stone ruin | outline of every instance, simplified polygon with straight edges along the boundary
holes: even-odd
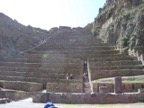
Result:
[[[123,103],[128,103],[143,102],[144,100],[144,88],[139,89],[139,91],[135,93],[123,93],[122,86],[122,81],[121,77],[117,77],[113,80],[115,80],[115,84],[114,91],[113,93],[110,93],[107,86],[104,85],[99,87],[99,94],[98,92],[96,93],[40,93],[33,97],[33,102],[40,103],[38,102],[44,103],[50,101],[57,103],[61,103],[78,104],[106,104]]]
[[[2,89],[1,93],[5,95],[0,96],[0,98],[8,98],[11,100],[18,100],[33,96],[33,102],[44,102],[51,101],[57,103],[83,103],[88,104],[93,103],[120,103],[139,102],[143,101],[143,93],[136,93],[130,94],[122,93],[121,80],[118,76],[128,76],[143,75],[143,67],[141,64],[141,62],[130,56],[124,53],[122,55],[116,47],[105,43],[102,43],[101,40],[91,36],[90,32],[86,33],[83,29],[79,30],[81,31],[67,27],[61,27],[59,31],[57,27],[56,30],[58,32],[49,38],[42,44],[30,50],[24,51],[15,58],[5,59],[0,62],[0,86]],[[110,77],[115,77],[115,86],[113,86],[113,93],[110,93],[109,88],[110,87],[105,84],[99,87],[98,83],[93,83],[93,81],[103,78],[108,78]],[[68,75],[73,74],[73,79],[66,79],[66,75],[68,72]],[[87,80],[85,80],[83,76],[85,72],[87,75]],[[41,92],[46,89],[46,94]],[[138,91],[142,92],[142,88]],[[85,66],[84,61],[87,61]]]

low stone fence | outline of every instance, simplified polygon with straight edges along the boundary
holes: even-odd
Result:
[[[7,90],[9,91],[0,91],[0,97],[3,98],[7,98],[11,100],[18,100],[26,98],[30,96],[31,94],[31,93],[20,91],[13,91]]]
[[[8,98],[0,98],[0,104],[9,103],[11,100]]]
[[[76,93],[58,93],[60,94],[52,93],[40,93],[33,97],[33,102],[38,103],[45,103],[50,101],[56,103],[60,103],[77,104],[107,104],[124,103],[131,103],[140,102],[144,102],[144,94],[92,94]]]
[[[122,83],[122,91],[125,92],[137,92],[139,88],[144,88],[144,83]],[[93,92],[94,92],[98,93],[99,91],[99,87],[102,86],[107,86],[109,92],[114,92],[114,84],[112,83],[93,83]]]
[[[31,82],[32,83],[28,82],[30,83],[26,82],[14,81],[0,81],[0,87],[1,87],[5,89],[19,90],[28,92],[32,92],[39,91],[43,89],[43,85],[39,83],[35,83]]]
[[[48,83],[47,84],[46,88],[47,92],[65,92],[70,93],[74,92],[79,93],[83,92],[83,84],[82,80],[77,80],[71,79],[73,80],[69,79],[70,80],[59,80],[56,82],[57,81]]]

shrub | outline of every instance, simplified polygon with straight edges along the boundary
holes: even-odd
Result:
[[[123,45],[123,47],[127,47],[129,44],[129,39],[128,38],[124,38],[122,39]]]
[[[98,36],[99,35],[99,31],[97,29],[93,28],[92,27],[91,32],[93,36]]]

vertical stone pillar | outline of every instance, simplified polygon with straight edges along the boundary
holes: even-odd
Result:
[[[120,77],[115,77],[115,81],[113,82],[115,82],[114,87],[114,92],[117,94],[121,94],[122,92],[122,78]]]

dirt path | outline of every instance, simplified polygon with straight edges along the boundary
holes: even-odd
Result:
[[[91,105],[87,104],[88,105],[82,104],[54,104],[59,108],[144,108],[144,103],[136,103],[132,104],[117,104],[103,105],[97,104],[93,105],[95,104],[92,105],[90,104]],[[16,102],[6,103],[8,104],[0,104],[0,108],[44,108],[44,105],[46,104],[42,103],[32,103],[32,99],[30,98],[28,99]]]

